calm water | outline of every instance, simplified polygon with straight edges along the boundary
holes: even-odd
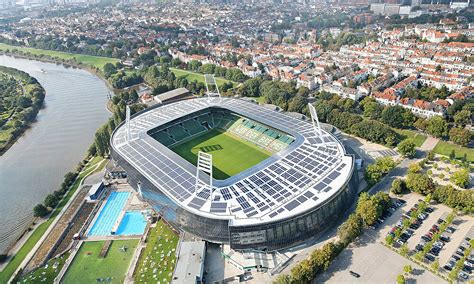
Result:
[[[70,68],[58,65],[4,56],[0,56],[0,65],[11,67],[27,72],[38,80],[46,90],[46,95],[43,109],[38,113],[37,120],[32,126],[0,159],[0,252],[6,249],[21,233],[31,221],[33,206],[42,201],[47,194],[59,188],[65,173],[74,169],[77,164],[84,156],[89,146],[92,142],[95,131],[110,116],[105,107],[108,89],[104,82],[95,76],[83,70]]]

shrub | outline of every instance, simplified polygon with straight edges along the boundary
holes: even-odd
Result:
[[[42,204],[38,204],[33,208],[33,212],[35,217],[42,217],[46,216],[49,212],[47,208]]]

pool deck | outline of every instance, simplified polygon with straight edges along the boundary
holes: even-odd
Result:
[[[94,236],[89,236],[90,231],[94,225],[105,206],[109,197],[112,192],[130,192],[130,195],[124,205],[117,219],[114,224],[113,229],[117,230],[119,226],[126,211],[139,211],[150,210],[149,205],[139,199],[138,193],[135,192],[129,185],[125,184],[126,185],[117,185],[109,188],[105,198],[99,202],[102,203],[100,207],[86,231],[86,233],[83,237],[83,241],[91,241],[114,240],[132,239],[141,238],[144,234],[134,235],[116,235]],[[148,223],[145,228],[144,232],[146,232],[149,225]]]

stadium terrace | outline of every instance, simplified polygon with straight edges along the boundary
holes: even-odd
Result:
[[[335,136],[319,127],[317,121],[310,123],[241,99],[225,98],[193,98],[153,107],[135,115],[117,128],[111,137],[112,157],[128,174],[129,183],[170,223],[178,228],[206,240],[219,243],[229,243],[233,249],[275,250],[296,245],[325,231],[354,201],[357,190],[357,175],[354,170],[354,157],[346,153],[344,147]],[[217,179],[215,174],[198,170],[193,160],[178,154],[176,148],[188,142],[194,152],[193,141],[212,131],[228,136],[268,154],[254,164]],[[222,149],[219,144],[199,148],[203,152],[213,155],[219,151],[226,151],[231,155],[237,149]],[[237,166],[244,161],[234,160]],[[212,162],[217,169],[217,160]],[[199,153],[194,159],[199,161]]]

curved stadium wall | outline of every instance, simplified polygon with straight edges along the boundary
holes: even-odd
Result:
[[[208,241],[219,243],[226,243],[236,250],[254,249],[261,250],[276,250],[301,244],[311,238],[318,237],[332,225],[353,203],[356,198],[358,179],[354,169],[354,158],[350,166],[350,178],[345,181],[342,186],[323,202],[313,207],[307,208],[299,214],[271,221],[266,221],[255,224],[233,224],[232,220],[224,217],[214,216],[210,217],[195,213],[189,208],[175,201],[166,194],[166,190],[159,185],[156,185],[136,169],[112,146],[112,157],[127,173],[129,184],[136,190],[140,188],[142,195],[161,215],[165,219],[175,227]],[[134,117],[155,109],[151,108],[137,114]],[[117,129],[123,125],[122,123]]]

